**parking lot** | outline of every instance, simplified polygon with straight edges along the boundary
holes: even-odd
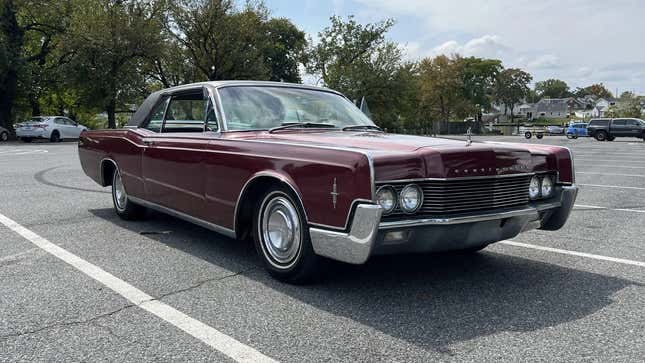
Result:
[[[0,361],[141,361],[145,360],[182,361],[277,360],[287,362],[328,361],[642,361],[645,354],[645,141],[634,139],[620,139],[610,142],[549,136],[540,140],[517,137],[477,137],[473,139],[565,145],[573,150],[580,194],[566,228],[556,232],[532,231],[494,245],[475,255],[422,255],[377,257],[360,267],[333,263],[324,282],[308,286],[291,286],[274,281],[263,270],[251,244],[240,243],[169,216],[152,212],[144,222],[123,222],[113,212],[110,192],[91,181],[80,168],[75,142],[25,144],[13,142],[0,145]]]

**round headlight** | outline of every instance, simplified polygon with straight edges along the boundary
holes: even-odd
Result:
[[[421,189],[416,185],[411,184],[404,187],[400,194],[399,199],[399,204],[402,210],[407,213],[412,213],[416,211],[421,205],[423,200],[423,195]]]
[[[529,196],[531,200],[534,200],[538,198],[540,194],[541,185],[540,180],[537,176],[533,176],[530,181],[529,190]]]
[[[550,176],[545,176],[542,181],[541,186],[541,194],[543,198],[547,198],[552,196],[554,190],[553,186],[553,182]]]
[[[389,213],[393,211],[396,205],[396,201],[395,192],[393,188],[385,186],[378,189],[376,196],[377,202],[383,209],[385,214]]]

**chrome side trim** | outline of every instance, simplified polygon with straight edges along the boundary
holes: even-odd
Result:
[[[538,210],[535,208],[523,208],[525,209],[514,210],[503,212],[498,212],[475,215],[462,216],[445,218],[430,218],[383,222],[379,223],[379,229],[382,230],[404,228],[433,225],[449,225],[480,222],[485,221],[502,219],[521,216],[528,216],[534,219],[538,219]]]
[[[322,227],[322,228],[335,230],[342,231],[346,231],[349,226],[349,220],[353,210],[354,212],[354,206],[359,203],[365,203],[370,204],[374,203],[370,200],[362,199],[356,199],[351,202],[349,213],[347,213],[346,220],[344,226],[342,227],[333,226],[319,223],[313,223],[309,222],[310,227],[311,226]]]
[[[570,184],[573,185],[575,185],[576,180],[574,160],[573,151],[568,147],[563,147],[568,150],[571,162],[571,167],[572,179]],[[558,183],[562,183],[561,182],[559,178],[559,171],[558,173]],[[565,183],[568,184],[570,183]]]
[[[128,199],[135,203],[139,204],[146,207],[175,217],[200,226],[224,235],[230,238],[236,238],[235,232],[227,228],[202,220],[164,206],[149,202],[139,198],[128,196]]]
[[[412,182],[433,181],[450,181],[469,180],[501,178],[517,177],[526,176],[531,176],[537,174],[532,172],[528,173],[506,174],[502,175],[478,176],[466,177],[444,178],[424,178],[408,179],[390,180],[378,181],[377,183],[380,185],[384,184],[397,183],[408,183]]]
[[[356,210],[349,233],[345,233],[315,228],[309,228],[313,249],[316,254],[347,263],[360,264],[365,263],[371,254],[378,231],[378,222],[380,221],[382,210],[380,206],[369,204],[361,204],[356,207]]]

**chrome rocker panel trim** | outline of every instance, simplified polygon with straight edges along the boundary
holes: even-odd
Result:
[[[236,238],[235,231],[188,215],[170,208],[153,203],[147,201],[136,197],[128,196],[128,199],[134,203],[138,204],[143,206],[172,216],[186,221],[192,223],[234,239]]]
[[[348,233],[339,232],[310,227],[311,243],[316,254],[347,263],[358,264],[365,263],[370,256],[375,254],[397,252],[409,252],[441,250],[466,248],[493,243],[532,229],[556,230],[562,227],[566,221],[576,199],[578,188],[574,186],[561,186],[558,200],[513,210],[447,218],[430,218],[385,222],[381,222],[382,207],[371,204],[358,204]],[[383,236],[390,230],[413,231],[411,240],[406,240],[399,244],[383,244]],[[479,241],[477,235],[469,234],[469,241],[455,241],[453,232],[476,229],[481,227],[489,230],[488,239]],[[445,239],[430,241],[440,235],[453,236],[447,244]],[[502,228],[497,221],[508,221],[507,226]],[[412,245],[406,246],[407,241]]]

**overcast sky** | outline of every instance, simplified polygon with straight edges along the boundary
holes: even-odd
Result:
[[[309,34],[314,35],[329,23],[328,18],[332,15],[355,15],[360,22],[374,22],[390,17],[397,21],[388,37],[405,47],[411,59],[428,56],[457,53],[468,56],[488,57],[501,59],[506,67],[519,67],[529,71],[537,81],[553,78],[565,80],[571,88],[603,82],[612,92],[630,90],[645,95],[645,0],[416,0],[267,0],[267,4],[275,16],[288,17]]]

